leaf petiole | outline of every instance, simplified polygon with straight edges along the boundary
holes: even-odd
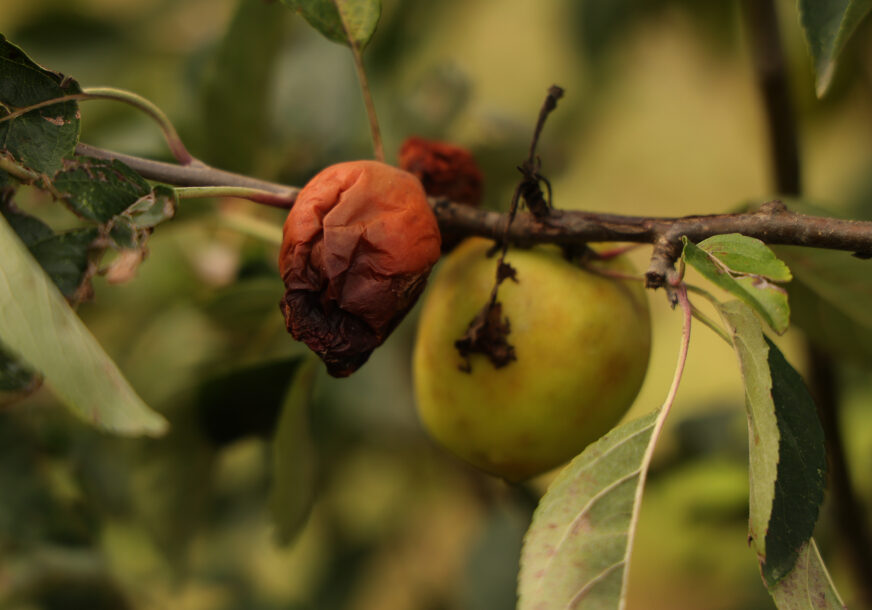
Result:
[[[165,113],[151,101],[133,92],[115,88],[102,87],[85,89],[80,93],[72,94],[50,99],[28,106],[19,108],[0,118],[0,123],[12,120],[32,111],[42,108],[71,101],[85,101],[99,99],[119,101],[126,103],[142,111],[155,121],[163,133],[165,139],[175,159],[182,165],[197,165],[201,164],[188,152],[174,126]]]

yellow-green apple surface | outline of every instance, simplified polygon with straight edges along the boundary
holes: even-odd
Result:
[[[615,279],[586,271],[564,258],[560,249],[550,246],[510,250],[506,260],[517,272],[517,282],[507,279],[500,285],[498,299],[511,326],[507,339],[514,347],[517,360],[497,369],[484,354],[469,355],[469,373],[463,370],[465,362],[454,345],[487,301],[494,282],[496,258],[486,256],[493,243],[481,238],[470,238],[447,256],[425,295],[413,360],[416,401],[421,421],[434,438],[452,452],[481,469],[514,482],[545,472],[569,460],[613,427],[631,406],[646,374],[650,348],[650,319],[645,292],[640,282]],[[595,264],[627,274],[628,262],[618,259]]]

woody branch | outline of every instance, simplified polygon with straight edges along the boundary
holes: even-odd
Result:
[[[685,236],[694,243],[718,234],[738,233],[756,238],[770,245],[792,245],[849,251],[862,258],[872,258],[872,222],[805,215],[793,212],[778,201],[768,202],[756,210],[742,213],[689,216],[672,218],[630,216],[579,211],[553,210],[545,219],[538,219],[531,214],[519,213],[512,222],[507,233],[508,214],[484,210],[439,199],[432,199],[431,204],[442,231],[461,236],[479,235],[501,241],[504,237],[514,244],[524,246],[545,243],[564,245],[603,241],[617,241],[652,244],[653,250],[646,276],[648,287],[660,287],[681,253],[681,237]],[[76,153],[103,158],[121,160],[147,179],[177,186],[242,186],[282,195],[283,202],[275,205],[291,208],[298,188],[257,179],[207,166],[192,167],[155,161],[80,144]]]

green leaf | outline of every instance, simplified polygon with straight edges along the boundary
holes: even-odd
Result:
[[[139,249],[144,247],[153,227],[173,217],[178,206],[178,197],[174,188],[158,185],[152,190],[109,221],[110,229],[108,235],[112,242],[114,247],[118,249]]]
[[[69,232],[63,235],[56,235],[49,226],[38,219],[19,210],[10,200],[0,206],[0,212],[68,300],[74,298],[85,278],[88,266],[90,245],[96,237],[96,230],[83,230]],[[0,404],[19,398],[38,388],[41,381],[41,377],[0,345]]]
[[[309,358],[298,369],[282,406],[273,441],[273,470],[269,504],[278,543],[283,545],[291,543],[306,522],[314,500],[315,492],[315,450],[309,434],[308,413],[317,368],[314,360]]]
[[[772,509],[773,518],[766,533],[767,558],[763,568],[770,584],[776,582],[792,569],[802,544],[811,538],[824,497],[827,464],[824,433],[819,420],[816,406],[801,376],[787,361],[774,343],[766,337],[769,350],[768,362],[772,380],[772,397],[780,433],[778,472]]]
[[[838,57],[850,37],[872,6],[872,0],[799,0],[798,5],[800,21],[814,64],[816,79],[816,92],[818,97],[822,97],[830,85]]]
[[[750,439],[750,506],[749,535],[760,560],[764,580],[770,588],[792,570],[803,545],[810,539],[823,501],[826,464],[824,437],[815,406],[801,377],[789,364],[775,345],[763,335],[760,324],[748,307],[736,300],[720,305],[721,313],[730,330],[744,380]]]
[[[129,218],[132,226],[137,229],[149,229],[174,217],[178,206],[178,195],[174,188],[163,185],[156,185],[150,193],[142,197],[124,211],[123,215]]]
[[[109,221],[152,193],[151,187],[140,175],[118,160],[107,160],[79,156],[64,161],[64,168],[53,177],[53,185],[63,196],[66,202],[75,213],[84,218],[102,223]]]
[[[778,610],[838,610],[847,608],[837,592],[819,552],[813,538],[799,552],[795,568],[776,585],[770,589]]]
[[[761,240],[734,233],[714,236],[700,242],[697,247],[707,252],[720,262],[733,273],[756,275],[777,282],[789,282],[792,278],[790,270],[786,264],[777,258],[774,252]]]
[[[269,139],[266,132],[271,110],[271,88],[273,84],[274,68],[285,29],[287,14],[277,14],[273,3],[245,0],[240,0],[230,25],[207,68],[200,98],[202,131],[204,138],[205,161],[217,167],[246,174],[256,168],[265,149],[264,141]]]
[[[714,249],[711,253],[682,237],[684,248],[682,256],[687,263],[716,285],[737,297],[754,309],[771,328],[780,334],[787,331],[790,313],[786,291],[772,282],[774,276],[782,278],[789,275],[789,270],[773,262],[774,254],[770,257],[762,254],[759,246],[768,249],[765,245],[756,244],[757,240],[737,235],[732,244],[727,244],[725,240],[716,241],[709,245]],[[738,269],[732,268],[726,261],[740,265]],[[761,271],[770,275],[762,275]]]
[[[545,610],[575,607],[618,608],[623,597],[630,549],[629,538],[633,527],[634,506],[639,496],[643,460],[652,438],[657,412],[621,425],[583,451],[554,480],[540,502],[526,536],[522,552],[519,579],[519,610]]]
[[[0,151],[7,151],[28,167],[38,172],[51,174],[60,169],[63,159],[72,154],[78,139],[80,129],[77,103],[70,101],[35,110],[0,124]],[[7,115],[12,111],[54,98],[82,92],[76,82],[58,73],[44,69],[28,58],[20,48],[10,43],[0,34],[0,116]]]
[[[759,555],[765,557],[765,535],[771,515],[771,510],[775,492],[775,480],[777,476],[779,435],[777,419],[771,397],[771,377],[768,371],[768,349],[758,320],[748,307],[737,301],[731,301],[721,305],[720,312],[730,330],[734,348],[738,357],[744,384],[747,413],[749,422],[750,467],[750,501],[749,532]]]
[[[302,15],[306,21],[328,39],[338,43],[357,47],[363,49],[374,34],[381,12],[381,0],[282,0],[282,2]]]
[[[98,229],[79,229],[57,234],[47,225],[40,220],[23,212],[10,203],[6,205],[0,205],[0,211],[21,240],[67,299],[73,301],[78,300],[80,288],[87,278],[93,245],[98,236]]]
[[[0,204],[0,211],[18,236],[28,247],[41,241],[52,238],[55,234],[51,227],[35,217],[21,211],[11,200]]]
[[[19,239],[6,220],[0,221],[0,249],[4,254],[0,261],[0,338],[13,354],[40,371],[61,401],[83,419],[103,429],[125,434],[161,434],[166,428],[165,420],[146,406],[81,321],[70,308],[59,291]]]

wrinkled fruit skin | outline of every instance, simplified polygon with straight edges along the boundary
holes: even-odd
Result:
[[[353,373],[387,337],[415,302],[423,289],[430,269],[440,256],[440,236],[438,226],[420,182],[407,172],[377,161],[353,161],[333,165],[320,172],[301,190],[284,224],[279,266],[286,289],[281,305],[288,331],[320,356],[332,376],[343,377]]]
[[[500,286],[499,300],[512,328],[507,338],[516,349],[517,360],[497,370],[482,354],[471,354],[471,373],[458,369],[464,362],[453,345],[488,298],[494,279],[495,259],[485,257],[493,243],[480,238],[467,239],[445,259],[428,292],[421,315],[413,363],[416,399],[420,418],[433,437],[452,452],[481,469],[515,483],[551,469],[572,458],[614,426],[631,406],[646,374],[650,348],[650,316],[642,284],[609,279],[585,271],[566,261],[556,247],[539,247],[529,250],[510,250],[506,261],[517,270],[518,284],[508,279]],[[608,264],[626,271],[625,262],[615,261]]]

